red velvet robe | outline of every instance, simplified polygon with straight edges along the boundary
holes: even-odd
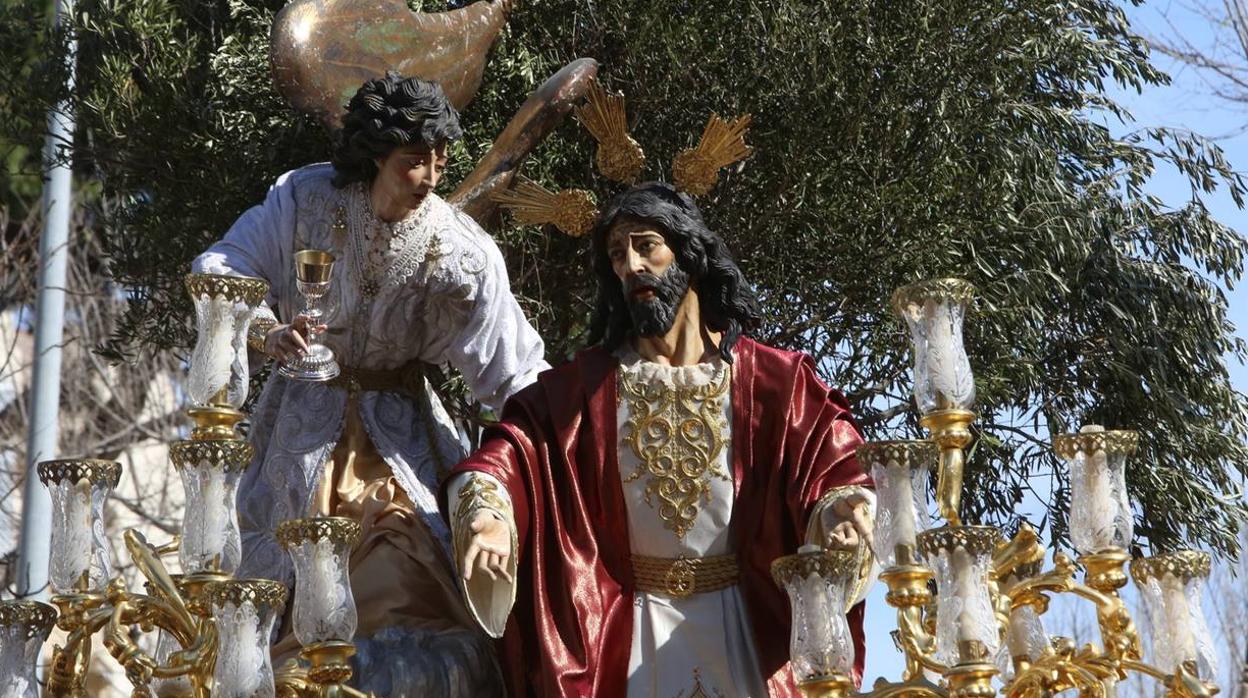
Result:
[[[507,403],[501,422],[487,431],[481,448],[452,472],[480,471],[494,476],[507,487],[513,504],[519,544],[518,595],[503,638],[503,656],[510,696],[625,697],[633,624],[633,586],[627,513],[617,464],[616,391],[617,359],[596,347],[580,353],[572,362],[546,372]],[[809,356],[771,348],[743,337],[733,350],[732,407],[732,468],[736,491],[730,531],[741,567],[740,587],[751,623],[762,674],[773,696],[799,696],[787,665],[791,615],[786,595],[770,578],[770,563],[803,545],[808,518],[823,493],[836,486],[870,484],[854,456],[862,440],[843,396],[819,381]],[[860,679],[864,658],[862,603],[848,614],[856,651],[855,680]]]

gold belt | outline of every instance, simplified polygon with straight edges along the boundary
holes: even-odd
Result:
[[[343,365],[339,375],[330,381],[331,385],[358,392],[391,392],[402,393],[412,397],[418,397],[423,393],[424,383],[424,364],[419,361],[412,361],[393,369],[363,369]]]
[[[698,558],[663,558],[632,555],[632,562],[636,589],[643,592],[660,593],[679,598],[695,594],[721,590],[738,583],[739,569],[735,554]]]

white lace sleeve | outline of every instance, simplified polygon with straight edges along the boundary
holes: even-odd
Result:
[[[497,413],[511,395],[533,382],[538,373],[550,367],[544,359],[544,344],[537,332],[528,321],[511,291],[508,275],[501,252],[488,236],[477,227],[467,244],[477,246],[465,259],[474,253],[477,257],[470,282],[475,285],[465,321],[445,347],[446,358],[464,377],[476,398]],[[457,214],[465,226],[476,226],[465,215]]]
[[[451,527],[456,566],[461,565],[462,556],[468,547],[472,534],[469,525],[478,512],[487,511],[508,525],[511,536],[511,552],[506,568],[514,581],[509,581],[502,578],[492,579],[478,571],[470,580],[463,581],[463,570],[459,570],[465,599],[470,612],[486,633],[495,638],[501,637],[516,597],[517,551],[517,533],[511,502],[506,490],[496,478],[484,473],[470,472],[457,475],[449,484],[448,492],[452,494]]]
[[[192,270],[197,272],[258,277],[270,282],[270,290],[255,317],[275,318],[273,307],[277,305],[281,290],[293,272],[291,250],[296,222],[296,208],[294,196],[294,171],[281,176],[270,189],[264,202],[248,210],[239,217],[223,238],[194,260]]]

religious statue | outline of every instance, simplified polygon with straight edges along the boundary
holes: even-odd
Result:
[[[790,614],[784,595],[768,575],[771,561],[808,543],[856,551],[862,571],[847,610],[856,647],[856,681],[863,664],[862,603],[872,559],[869,546],[874,498],[854,450],[863,441],[843,396],[820,381],[808,356],[762,345],[747,336],[760,320],[759,302],[721,238],[705,222],[688,188],[713,184],[717,169],[747,151],[742,138],[748,118],[730,124],[714,117],[700,147],[677,158],[677,187],[655,182],[633,186],[615,198],[592,226],[592,264],[600,285],[589,348],[512,397],[497,424],[486,431],[480,449],[455,468],[443,492],[469,608],[486,632],[503,639],[503,659],[511,696],[797,696],[787,663]],[[641,150],[623,130],[622,99],[596,88],[578,115],[600,143],[599,159],[626,180],[640,169]],[[533,222],[585,223],[584,205],[530,184],[504,202]]]
[[[364,529],[348,563],[359,616],[355,673],[360,688],[388,696],[472,696],[500,694],[501,680],[491,641],[476,627],[459,591],[450,555],[449,529],[438,510],[435,488],[439,478],[466,454],[456,427],[432,389],[426,369],[448,363],[460,372],[475,398],[495,410],[546,368],[543,343],[513,296],[500,250],[475,221],[433,193],[447,160],[447,144],[462,136],[457,113],[437,84],[391,73],[363,84],[348,104],[331,163],[309,165],[280,176],[263,203],[244,213],[221,240],[194,261],[194,271],[264,278],[272,288],[248,334],[251,347],[283,363],[295,363],[308,349],[308,333],[321,335],[341,367],[338,377],[322,382],[272,376],[257,401],[250,432],[256,455],[240,484],[239,509],[243,551],[239,574],[293,582],[290,560],[273,535],[283,520],[316,514],[351,517]],[[296,278],[296,257],[312,249],[333,262],[319,324],[308,322]],[[273,652],[280,661],[298,649],[286,622]]]

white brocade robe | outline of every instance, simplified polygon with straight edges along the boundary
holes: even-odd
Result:
[[[334,169],[326,163],[293,170],[278,179],[263,202],[244,213],[223,238],[194,261],[194,271],[264,278],[272,285],[258,316],[277,316],[287,323],[305,307],[296,287],[293,252],[303,249],[330,250],[336,257],[330,290],[321,303],[327,330],[321,337],[342,364],[358,369],[392,370],[414,361],[455,367],[481,403],[498,410],[508,397],[533,381],[546,365],[543,344],[512,295],[502,255],[493,240],[473,220],[431,193],[415,213],[412,238],[396,240],[384,256],[387,272],[374,299],[365,297],[358,251],[351,237],[356,231],[341,224],[352,188],[336,189],[331,184]],[[348,398],[346,389],[328,384],[289,380],[274,374],[267,382],[251,417],[251,441],[256,453],[239,486],[239,513],[243,552],[238,575],[266,577],[293,584],[293,572],[288,555],[275,541],[273,531],[283,520],[307,516],[320,477],[342,432]],[[369,437],[449,559],[449,531],[439,512],[435,493],[440,469],[452,467],[466,454],[453,421],[425,381],[423,394],[415,399],[396,392],[363,391],[359,398],[360,415]]]
[[[731,369],[721,361],[677,368],[644,361],[631,353],[621,358],[617,409],[618,459],[628,517],[632,554],[660,558],[701,558],[729,554],[729,528],[735,496],[731,465]],[[628,692],[629,697],[690,698],[700,688],[704,696],[767,696],[766,684],[762,678],[743,599],[737,585],[724,589],[679,597],[637,590],[634,597],[634,622],[630,656]],[[702,387],[711,395],[676,404],[668,390],[655,390],[660,386],[678,391]],[[670,486],[693,485],[693,497],[674,495],[675,506],[659,492],[665,481]],[[680,437],[680,424],[693,427],[696,437],[687,441]],[[630,395],[629,386],[645,386],[644,395]],[[648,466],[638,452],[652,455]],[[704,485],[705,496],[697,496],[696,489]]]

